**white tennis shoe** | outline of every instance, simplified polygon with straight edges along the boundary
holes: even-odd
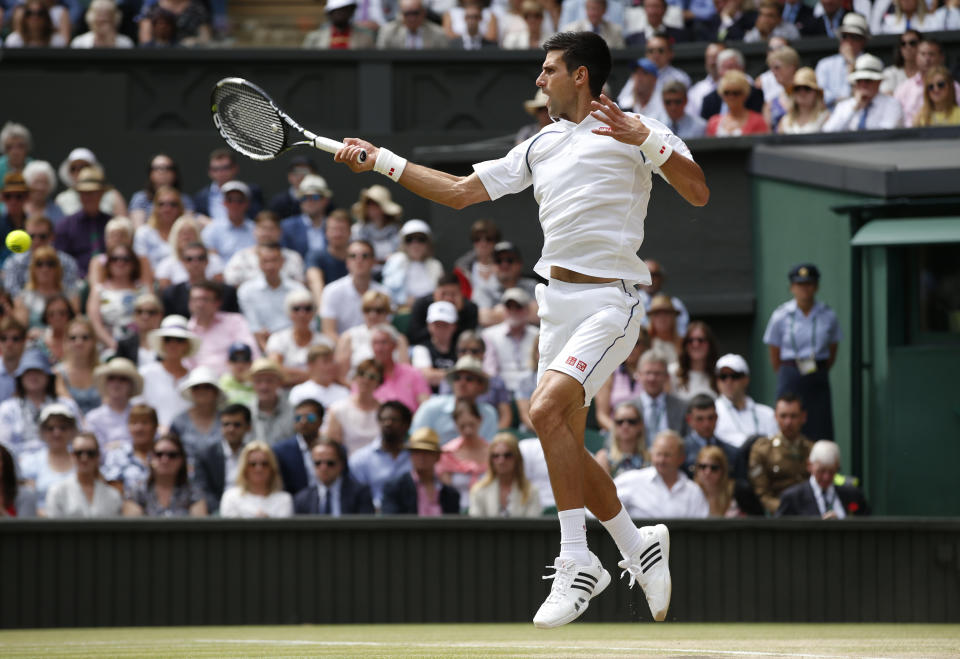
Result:
[[[564,560],[556,558],[553,566],[554,574],[544,576],[543,579],[553,581],[550,593],[535,615],[533,621],[536,627],[546,629],[561,626],[574,620],[585,612],[591,599],[599,594],[610,584],[611,576],[602,565],[597,557],[590,552],[591,564],[587,566],[579,566],[572,560]]]
[[[634,553],[618,563],[623,570],[621,577],[629,573],[630,578],[628,587],[632,588],[635,583],[639,582],[645,595],[654,620],[661,621],[665,619],[671,598],[672,586],[669,564],[670,541],[668,529],[664,524],[642,527],[639,530],[644,542]]]

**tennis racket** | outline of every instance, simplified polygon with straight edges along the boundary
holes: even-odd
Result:
[[[252,159],[264,161],[273,159],[295,146],[306,145],[334,154],[345,145],[341,142],[317,135],[305,129],[279,108],[265,91],[258,86],[242,78],[231,77],[220,80],[215,86],[211,94],[211,108],[214,124],[228,145],[238,152]],[[360,162],[366,161],[367,153],[361,152]]]

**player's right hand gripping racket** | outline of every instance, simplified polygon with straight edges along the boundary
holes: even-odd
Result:
[[[277,106],[265,91],[258,86],[242,78],[231,77],[220,80],[215,86],[211,94],[211,108],[214,124],[228,145],[243,155],[256,160],[271,160],[294,146],[307,145],[333,154],[345,145],[341,142],[320,136],[303,128]],[[361,152],[360,162],[366,161],[367,153]]]

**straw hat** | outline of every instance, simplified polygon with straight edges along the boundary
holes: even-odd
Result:
[[[137,396],[142,392],[143,386],[143,380],[132,361],[122,357],[115,357],[106,363],[99,366],[94,370],[93,381],[98,390],[102,391],[108,378],[113,377],[121,377],[129,380],[132,384],[131,397]]]
[[[793,87],[802,86],[809,87],[822,95],[823,91],[819,85],[814,70],[809,67],[802,67],[796,71],[793,80]]]
[[[407,441],[406,448],[409,450],[419,450],[437,453],[441,453],[439,438],[436,432],[432,429],[428,427],[422,427],[412,433]]]
[[[543,90],[538,88],[537,92],[533,98],[524,102],[523,105],[525,111],[531,115],[536,116],[538,110],[547,107],[547,101],[548,99]]]
[[[484,384],[484,391],[489,385],[489,375],[484,371],[480,360],[470,356],[463,356],[458,359],[454,367],[447,373],[447,378],[452,382],[458,373],[464,372],[472,374],[482,379]]]
[[[226,404],[227,398],[219,384],[219,379],[216,374],[210,367],[202,366],[198,366],[189,373],[184,381],[180,384],[179,389],[182,398],[192,403],[193,399],[191,389],[196,386],[203,385],[209,385],[213,386],[218,390],[219,396],[218,405]]]
[[[651,304],[646,313],[651,314],[657,312],[668,312],[676,314],[679,313],[673,304],[671,299],[667,295],[658,294],[652,299]]]
[[[281,367],[277,362],[270,358],[266,357],[260,357],[251,364],[250,375],[252,377],[259,374],[266,373],[271,373],[276,375],[281,378],[283,377],[283,372]]]
[[[363,218],[366,203],[368,200],[373,201],[379,205],[383,211],[385,215],[396,218],[403,214],[403,207],[393,201],[390,191],[385,186],[379,185],[374,185],[369,188],[362,190],[359,199],[353,206],[351,210],[355,218]]]
[[[97,166],[91,166],[80,170],[76,180],[75,188],[77,192],[95,192],[104,191],[110,188],[106,181],[103,169]]]

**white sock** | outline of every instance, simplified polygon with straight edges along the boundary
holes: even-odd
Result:
[[[601,522],[613,539],[621,553],[626,557],[630,555],[638,549],[642,543],[642,537],[639,531],[631,519],[625,508],[622,506],[620,512],[614,517],[609,520]]]
[[[561,528],[561,550],[559,556],[562,560],[573,559],[578,565],[585,566],[591,563],[587,542],[585,522],[585,512],[583,508],[559,511],[558,516]]]

